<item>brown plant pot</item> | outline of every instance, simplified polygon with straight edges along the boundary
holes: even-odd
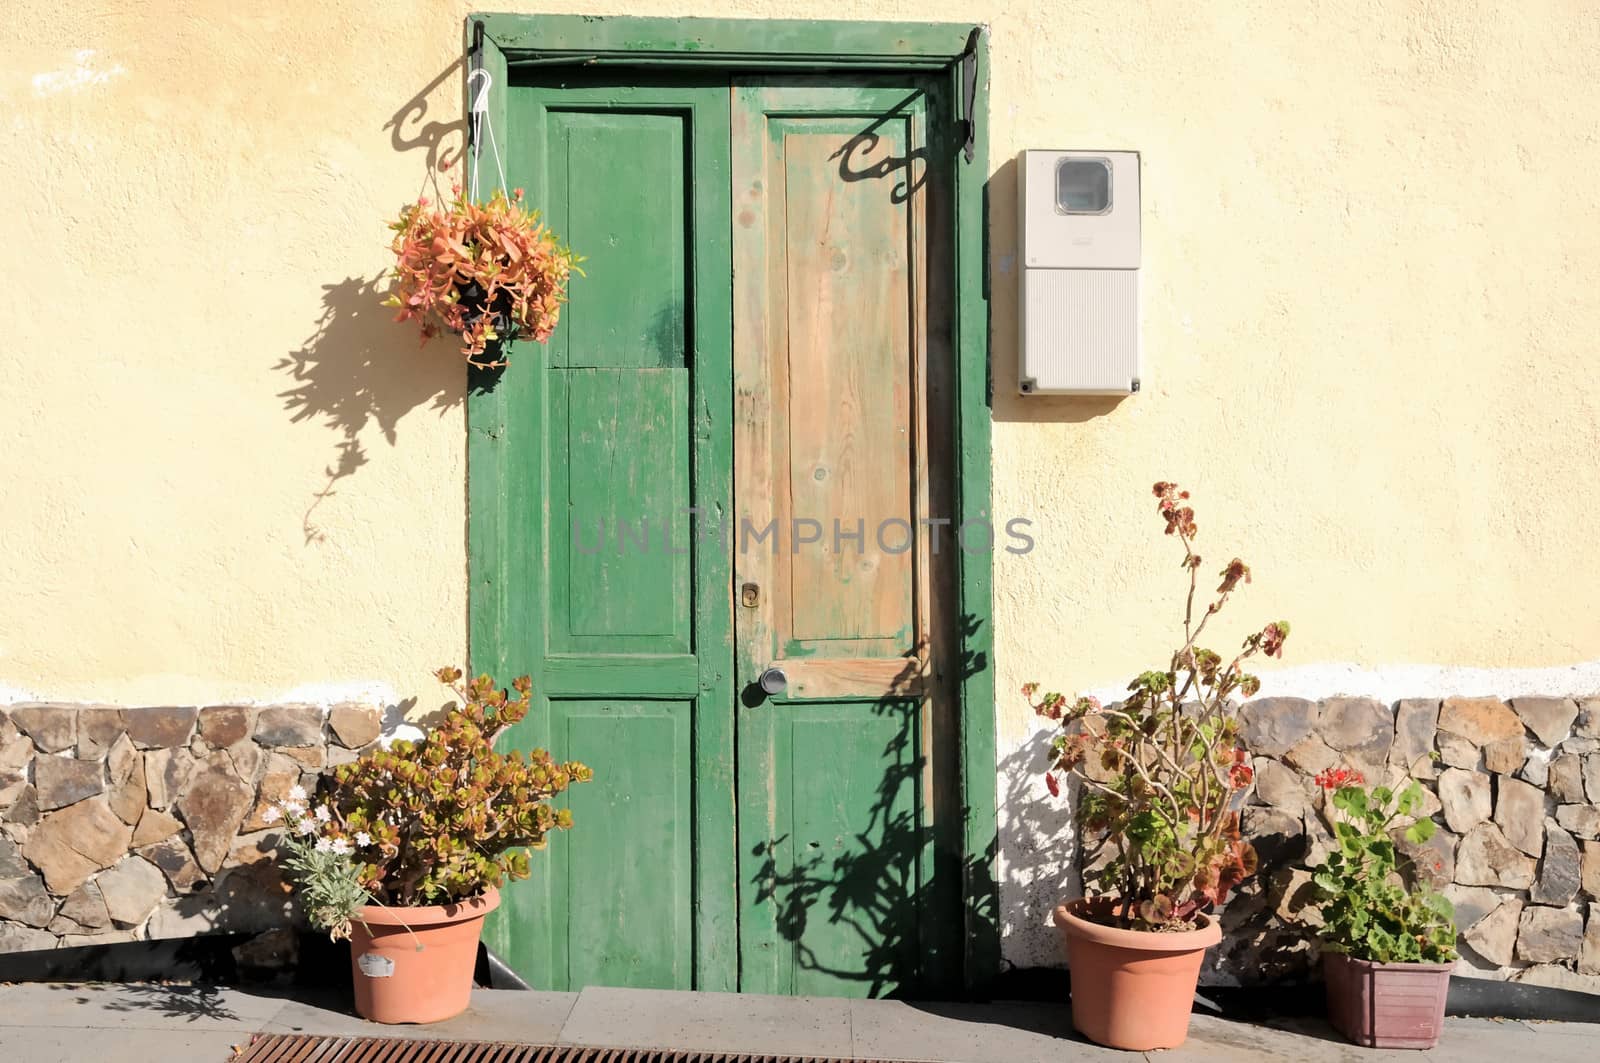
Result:
[[[1071,1005],[1074,1026],[1082,1035],[1105,1046],[1136,1051],[1176,1048],[1186,1040],[1193,999],[1205,951],[1222,940],[1217,921],[1201,915],[1202,925],[1193,931],[1155,932],[1122,929],[1104,925],[1093,918],[1109,916],[1112,902],[1104,897],[1075,901],[1054,910],[1054,921],[1063,936],[1071,973]]]
[[[483,918],[500,904],[498,892],[492,888],[477,896],[452,905],[406,907],[364,906],[353,924],[350,944],[356,1010],[364,1019],[391,1024],[438,1022],[463,1012],[469,1004]]]
[[[1452,964],[1382,963],[1356,959],[1342,953],[1324,953],[1323,962],[1329,1020],[1337,1030],[1355,1044],[1378,1048],[1429,1049],[1435,1046],[1441,1033]]]

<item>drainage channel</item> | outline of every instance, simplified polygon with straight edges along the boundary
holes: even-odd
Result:
[[[230,1063],[850,1063],[846,1060],[807,1057],[591,1047],[571,1045],[559,1046],[488,1042],[303,1035],[261,1035],[236,1055]]]

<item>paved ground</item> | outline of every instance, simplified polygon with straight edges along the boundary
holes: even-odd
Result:
[[[55,984],[0,985],[0,1060],[30,1063],[222,1063],[255,1032],[342,1034],[552,1043],[959,1063],[1043,1063],[1139,1059],[1075,1040],[1064,1004],[927,1004],[593,989],[571,994],[479,990],[466,1015],[428,1027],[380,1027],[346,1014],[338,1002],[327,1006],[272,991],[131,985]],[[1260,1060],[1351,1061],[1444,1059],[1456,1063],[1591,1063],[1600,1057],[1600,1025],[1454,1019],[1435,1052],[1378,1052],[1353,1048],[1316,1021],[1294,1020],[1262,1026],[1196,1016],[1188,1043],[1177,1051],[1147,1054],[1150,1060],[1250,1062]]]

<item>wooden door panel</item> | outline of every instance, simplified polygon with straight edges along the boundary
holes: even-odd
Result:
[[[585,277],[573,279],[560,325],[549,346],[552,366],[682,366],[687,348],[688,275],[686,181],[686,120],[683,114],[607,109],[558,111],[550,115],[548,170],[563,194],[547,201],[550,224],[566,243],[584,256]]]
[[[692,768],[692,702],[630,699],[553,699],[549,708],[558,749],[584,749],[597,778],[609,784],[574,787],[565,797],[581,830],[574,830],[549,852],[553,875],[567,896],[584,898],[569,908],[568,932],[559,939],[557,958],[567,985],[664,986],[692,984]]]
[[[741,878],[741,989],[758,992],[881,995],[935,988],[947,925],[935,881],[936,837],[951,802],[931,767],[948,759],[950,696],[939,676],[938,603],[945,583],[924,522],[942,496],[930,488],[929,424],[943,424],[947,412],[930,407],[930,358],[947,352],[943,319],[929,318],[926,289],[928,234],[926,95],[911,88],[752,83],[735,85],[733,106],[735,497],[740,516],[758,528],[773,522],[783,535],[779,549],[741,549],[735,554],[736,583],[756,589],[736,611],[738,683],[745,692],[738,717]],[[789,686],[777,696],[761,697],[755,680],[770,666],[784,670]]]
[[[576,823],[533,860],[531,879],[509,885],[484,937],[511,966],[540,989],[569,990],[591,985],[720,990],[736,987],[730,561],[726,548],[691,534],[689,507],[722,514],[731,508],[731,338],[729,332],[728,96],[726,82],[664,85],[575,84],[558,75],[511,88],[509,176],[587,262],[549,345],[517,344],[497,385],[504,408],[505,517],[499,540],[508,586],[495,668],[502,682],[529,671],[539,700],[535,712],[507,736],[507,744],[586,761],[596,779],[567,793]]]
[[[690,649],[691,556],[690,377],[688,369],[551,369],[551,651],[561,653],[687,653]]]
[[[883,642],[902,650],[910,648],[913,612],[910,397],[911,391],[909,210],[888,200],[879,180],[841,180],[839,155],[860,131],[860,123],[828,118],[791,118],[772,122],[772,135],[782,140],[769,165],[783,178],[782,231],[785,265],[782,293],[804,293],[785,300],[784,354],[775,371],[784,372],[787,389],[787,435],[773,438],[773,467],[787,470],[788,504],[779,517],[818,521],[822,534],[814,549],[791,550],[783,556],[790,588],[788,622],[780,631],[780,645],[825,640],[828,655],[881,652]],[[889,121],[859,163],[872,168],[905,148],[908,120]],[[899,522],[902,553],[871,549],[891,522]]]
[[[881,704],[816,704],[802,711],[775,714],[773,744],[789,753],[777,760],[778,821],[764,864],[778,933],[787,954],[776,984],[759,986],[760,990],[824,996],[885,996],[918,988],[921,943],[916,915],[922,847],[920,824],[918,712],[915,702],[892,701]]]

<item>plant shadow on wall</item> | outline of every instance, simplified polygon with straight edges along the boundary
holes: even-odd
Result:
[[[321,313],[310,336],[273,367],[289,376],[290,388],[278,394],[294,422],[319,421],[336,434],[335,451],[304,514],[302,531],[307,545],[325,540],[326,532],[316,519],[318,508],[337,493],[336,486],[370,462],[363,436],[375,424],[391,447],[397,443],[399,421],[411,411],[427,403],[442,416],[463,402],[463,373],[444,340],[420,348],[410,331],[393,323],[393,312],[380,305],[389,287],[384,272],[370,276],[351,276],[322,286]],[[459,83],[464,67],[459,59],[440,72],[392,115],[383,126],[396,153],[423,152],[425,168],[420,193],[442,200],[440,173],[459,168],[465,145],[466,120],[439,121],[428,118],[435,97],[452,79]],[[375,214],[369,221],[375,249],[387,242],[390,233],[382,217]]]
[[[410,411],[429,403],[442,415],[464,401],[462,365],[440,342],[420,349],[411,333],[392,322],[392,313],[380,305],[386,285],[381,275],[370,278],[352,277],[323,286],[322,314],[313,333],[301,346],[276,363],[275,368],[289,375],[291,386],[279,394],[293,422],[319,421],[338,435],[333,458],[324,470],[325,481],[313,495],[302,521],[306,544],[325,540],[326,532],[315,520],[318,507],[336,493],[336,486],[369,462],[362,434],[375,424],[391,447],[397,443],[399,421]]]
[[[773,906],[778,934],[792,946],[796,968],[816,981],[846,983],[863,989],[866,996],[922,999],[960,987],[930,983],[923,967],[936,966],[955,974],[966,940],[992,936],[996,922],[993,875],[996,847],[993,839],[979,860],[960,854],[959,831],[942,846],[932,846],[933,832],[917,808],[926,761],[921,749],[914,701],[892,695],[859,707],[881,718],[902,721],[881,751],[882,773],[860,826],[852,837],[819,838],[782,836],[754,844],[752,853],[759,861],[751,881],[757,904]],[[930,847],[934,848],[939,887],[929,896],[918,898],[917,873]],[[963,650],[954,684],[988,667],[986,655]],[[962,889],[984,899],[973,921],[959,918]],[[983,621],[963,615],[960,626],[963,644],[969,640]],[[957,766],[940,762],[934,775],[954,781]],[[923,940],[924,928],[951,928],[944,939]],[[938,908],[924,916],[919,910],[919,902]],[[959,812],[950,801],[945,815]],[[826,940],[826,957],[816,946]]]

